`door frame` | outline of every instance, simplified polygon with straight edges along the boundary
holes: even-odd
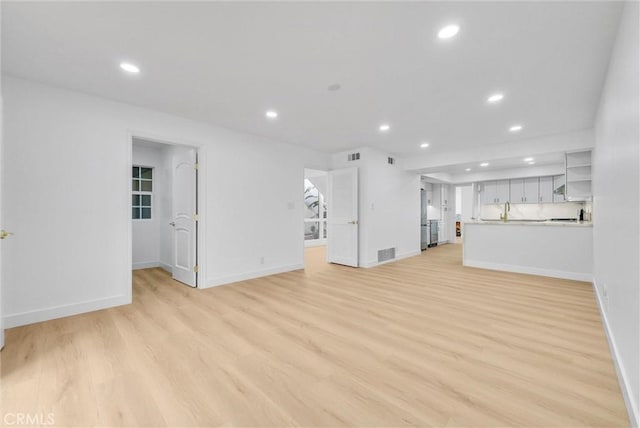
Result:
[[[198,267],[196,274],[196,288],[207,288],[206,282],[207,274],[205,261],[207,261],[205,240],[206,234],[206,167],[206,147],[196,142],[188,141],[181,137],[154,134],[145,131],[127,130],[127,159],[128,157],[126,188],[127,208],[122,215],[127,215],[127,243],[128,247],[126,252],[127,262],[131,267],[128,271],[128,284],[126,292],[130,302],[132,299],[133,259],[132,261],[133,242],[131,212],[131,181],[130,177],[133,160],[133,139],[138,138],[167,145],[192,148],[196,150],[196,157],[198,164],[197,175],[197,189],[196,193],[198,217],[196,228],[197,245],[196,250],[196,263]]]

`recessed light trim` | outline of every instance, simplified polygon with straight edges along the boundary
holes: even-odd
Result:
[[[424,149],[424,148],[428,148],[429,147],[429,143],[428,142],[424,142],[420,144],[420,147]]]
[[[520,132],[523,128],[523,126],[519,124],[515,125],[512,125],[509,129],[509,131],[513,133],[518,132]]]
[[[489,163],[488,162],[484,162],[480,164],[481,167],[485,167],[489,166]]]
[[[385,132],[389,131],[391,127],[390,126],[389,124],[384,123],[379,126],[379,131],[384,132]]]
[[[449,39],[457,35],[460,29],[461,28],[457,25],[453,24],[452,25],[448,25],[440,29],[438,33],[438,38],[443,39]]]
[[[269,110],[265,112],[265,116],[269,119],[277,119],[279,115],[277,111],[273,110]]]
[[[466,168],[465,171],[467,172],[471,171],[471,168]]]
[[[120,68],[125,71],[127,72],[136,74],[140,72],[140,68],[133,64],[124,62],[120,64]]]
[[[534,158],[532,157],[526,157],[528,158],[524,158],[525,163],[526,162],[529,162],[534,161]]]
[[[496,93],[491,95],[487,98],[487,102],[490,104],[495,104],[503,100],[504,98],[504,94],[500,93]]]

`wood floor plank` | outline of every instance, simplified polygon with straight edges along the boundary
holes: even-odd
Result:
[[[54,413],[56,426],[299,426],[318,427],[355,426],[425,426],[628,427],[627,415],[590,283],[462,267],[460,245],[448,245],[427,250],[422,255],[370,269],[357,269],[325,263],[324,247],[306,249],[308,269],[202,290],[192,289],[176,282],[162,269],[135,270],[132,305],[7,330],[5,347],[1,355],[1,412]]]

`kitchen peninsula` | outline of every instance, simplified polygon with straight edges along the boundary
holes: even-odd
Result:
[[[592,224],[587,222],[533,221],[512,220],[505,222],[495,221],[473,221],[464,223],[463,264],[466,266],[505,271],[531,274],[584,281],[590,281],[592,277]]]

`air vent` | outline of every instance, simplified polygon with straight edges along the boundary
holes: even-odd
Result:
[[[383,262],[389,260],[395,259],[396,255],[396,249],[397,248],[394,247],[385,249],[381,250],[378,250],[378,262]]]
[[[352,153],[348,154],[347,159],[349,161],[355,161],[360,159],[360,153],[358,152],[356,153]]]
[[[388,157],[388,164],[390,165],[394,165],[395,163],[395,159],[392,157]]]

